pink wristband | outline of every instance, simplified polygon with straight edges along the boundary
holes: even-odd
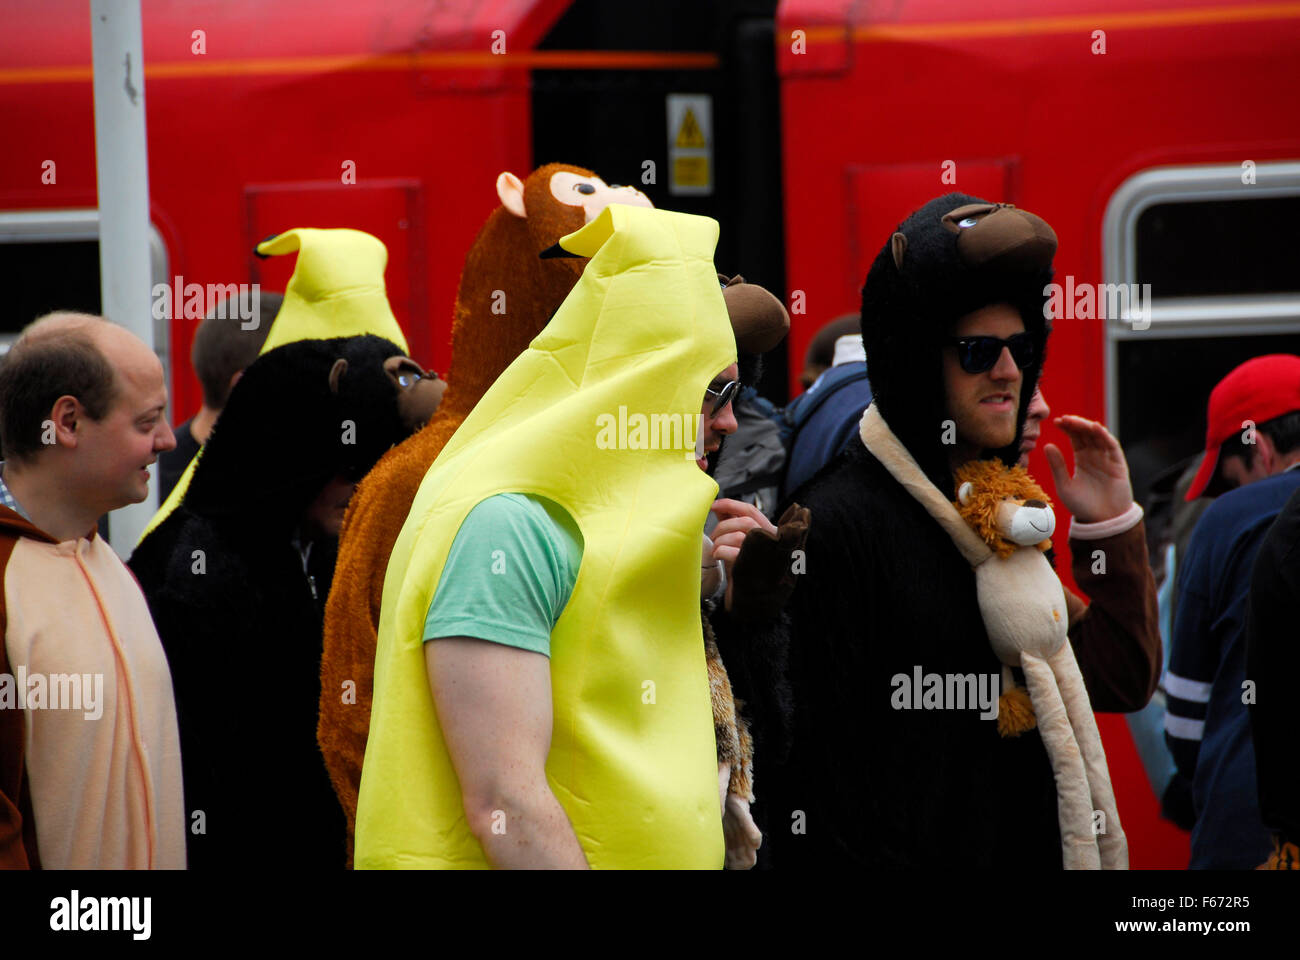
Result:
[[[1135,501],[1124,513],[1108,519],[1091,523],[1083,523],[1072,517],[1069,533],[1069,539],[1094,540],[1106,538],[1124,533],[1136,526],[1143,516],[1143,510]]]

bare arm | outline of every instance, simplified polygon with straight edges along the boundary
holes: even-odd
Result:
[[[474,638],[456,637],[425,642],[426,669],[441,729],[460,783],[468,823],[493,867],[521,869],[570,868],[585,869],[589,866],[566,814],[550,788],[544,771],[553,731],[549,659],[542,654]]]

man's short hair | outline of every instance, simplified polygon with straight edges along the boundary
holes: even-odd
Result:
[[[810,341],[805,356],[805,366],[813,366],[830,367],[833,363],[836,341],[842,336],[860,333],[860,315],[856,313],[849,313],[840,316],[824,324]]]
[[[243,329],[238,295],[231,296],[216,306],[197,328],[192,345],[191,360],[202,389],[204,404],[214,410],[221,410],[227,402],[232,377],[249,366],[258,356],[266,339],[273,321],[283,302],[283,294],[259,292],[257,306],[258,325],[253,329]]]
[[[1256,425],[1255,432],[1268,436],[1279,454],[1287,454],[1300,447],[1300,410],[1295,410]],[[1243,442],[1244,430],[1234,434],[1222,443],[1219,454],[1219,464],[1229,457],[1239,457],[1248,471],[1253,465],[1257,444]]]
[[[0,363],[0,445],[6,458],[23,460],[31,458],[43,448],[42,435],[52,407],[59,397],[66,395],[76,398],[92,420],[100,421],[110,412],[119,392],[115,372],[92,335],[91,324],[107,322],[91,315],[57,312],[40,317],[26,328]]]

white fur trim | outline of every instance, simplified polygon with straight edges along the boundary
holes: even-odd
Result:
[[[864,444],[894,478],[935,520],[949,535],[972,567],[977,567],[995,554],[961,517],[952,503],[947,500],[926,476],[907,449],[892,432],[873,401],[867,408],[860,423],[860,435]]]
[[[1069,539],[1088,540],[1099,540],[1124,533],[1136,526],[1143,516],[1143,509],[1134,501],[1125,512],[1115,517],[1091,523],[1084,523],[1072,518],[1069,533]]]

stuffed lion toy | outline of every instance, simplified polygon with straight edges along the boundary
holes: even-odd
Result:
[[[1095,718],[1067,635],[1068,615],[1063,587],[1045,556],[1056,523],[1048,497],[1022,467],[1009,468],[997,459],[969,462],[956,471],[957,511],[980,543],[959,539],[957,530],[948,530],[975,569],[978,600],[990,643],[1003,666],[1003,693],[999,703],[999,733],[1013,737],[1037,724],[1056,778],[1064,865],[1066,869],[1121,869],[1127,866],[1127,851]],[[1025,705],[1025,692],[1013,685],[1011,668],[1023,669],[1030,703]]]

